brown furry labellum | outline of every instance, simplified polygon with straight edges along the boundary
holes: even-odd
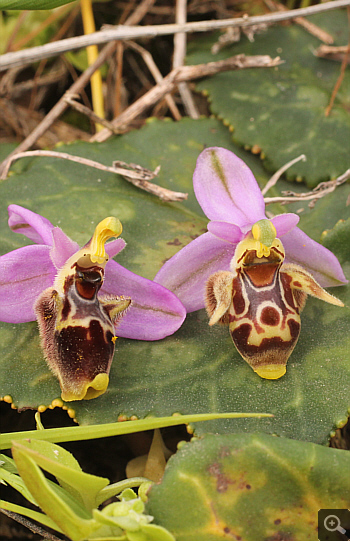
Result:
[[[104,268],[108,258],[104,250],[105,237],[117,236],[120,222],[114,219],[108,218],[97,226],[95,233],[87,245],[71,257],[59,272],[52,288],[45,289],[37,300],[34,308],[37,318],[42,346],[47,363],[59,380],[62,392],[62,400],[67,401],[95,398],[106,391],[109,381],[109,373],[114,353],[116,337],[114,328],[131,303],[131,299],[123,296],[118,297],[98,296],[104,277]]]
[[[285,374],[287,362],[298,340],[301,323],[300,314],[305,304],[308,294],[335,305],[344,306],[340,300],[326,292],[314,279],[311,275],[300,266],[292,264],[283,264],[285,254],[282,242],[273,235],[267,246],[258,237],[256,229],[238,244],[231,265],[231,272],[218,272],[209,277],[206,286],[206,308],[210,318],[209,325],[213,325],[217,322],[228,325],[234,344],[241,355],[261,378],[277,379]]]

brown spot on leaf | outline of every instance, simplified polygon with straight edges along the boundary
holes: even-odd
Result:
[[[275,534],[265,539],[264,541],[293,541],[295,540],[294,536],[293,536],[287,532],[276,532]]]
[[[235,483],[231,479],[221,472],[221,466],[219,463],[215,462],[208,467],[208,473],[212,476],[216,478],[216,488],[217,492],[222,493],[227,491],[229,485]]]
[[[274,522],[275,525],[279,525],[281,523],[281,519],[276,519]]]
[[[178,238],[176,238],[172,241],[167,242],[167,245],[181,246],[182,244]]]

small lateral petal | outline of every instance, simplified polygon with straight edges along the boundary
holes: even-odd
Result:
[[[12,323],[21,323],[35,320],[36,318],[33,308],[36,299],[41,294],[42,290],[50,286],[53,282],[56,272],[56,270],[50,259],[50,247],[42,245],[31,245],[13,251],[0,257],[0,288],[1,292],[0,313],[0,320]]]
[[[49,220],[27,209],[17,205],[13,204],[8,206],[9,217],[8,224],[11,230],[17,233],[20,233],[24,235],[34,242],[41,244],[52,245],[53,241],[51,232],[54,227]]]
[[[238,226],[243,226],[254,223],[260,219],[265,218],[265,206],[263,196],[253,174],[247,165],[231,151],[218,147],[213,147],[205,150],[199,155],[193,178],[193,184],[196,197],[204,212],[209,219],[215,221],[223,221],[236,224]]]
[[[207,280],[211,274],[221,270],[230,271],[230,263],[235,251],[235,245],[224,241],[207,232],[197,238],[181,250],[165,263],[154,279],[154,281],[163,285],[167,288],[174,292],[184,305],[187,311],[190,312],[204,308],[205,286]]]
[[[309,237],[301,230],[297,226],[291,231],[283,236],[282,240],[286,255],[285,263],[295,263],[306,269],[316,280],[322,287],[326,287],[337,286],[348,283],[338,260],[334,254],[326,248]]]
[[[53,263],[58,270],[63,267],[68,259],[79,250],[79,245],[68,237],[60,228],[56,227],[52,230],[53,243],[53,247],[50,252],[50,256]]]
[[[124,249],[126,245],[126,243],[122,238],[118,238],[106,244],[105,247],[106,252],[110,258],[111,258],[115,257],[118,253]]]
[[[135,339],[152,341],[161,339],[172,334],[180,327],[186,316],[186,310],[178,298],[171,292],[161,285],[139,276],[126,269],[114,261],[109,261],[106,266],[104,285],[101,289],[101,294],[108,295],[126,296],[131,298],[132,302],[129,309],[118,324],[116,331],[117,336]]]
[[[209,232],[213,235],[220,239],[228,242],[232,244],[236,244],[241,241],[244,235],[239,227],[231,223],[215,221],[210,221],[207,227]]]
[[[299,222],[300,218],[297,214],[291,213],[286,213],[284,214],[278,215],[271,219],[271,221],[276,229],[276,237],[279,238],[286,234],[294,228]]]

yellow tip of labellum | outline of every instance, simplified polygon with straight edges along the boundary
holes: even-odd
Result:
[[[62,390],[61,399],[67,402],[79,400],[89,400],[97,397],[104,393],[107,389],[109,382],[109,376],[105,373],[101,373],[96,375],[93,381],[83,384],[79,389],[69,390]]]
[[[105,263],[108,257],[105,251],[105,244],[109,239],[113,237],[117,237],[121,234],[122,230],[122,226],[120,221],[113,217],[108,217],[100,222],[97,226],[95,230],[94,234],[90,242],[90,248],[91,252],[90,257],[92,263],[96,263],[101,264]]]
[[[278,379],[283,376],[286,372],[286,367],[282,365],[266,365],[264,366],[258,367],[255,371],[259,376],[265,379]]]

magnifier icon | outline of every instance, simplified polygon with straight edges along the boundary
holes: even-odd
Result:
[[[338,531],[343,534],[347,532],[346,531],[341,525],[340,520],[336,515],[328,515],[324,520],[324,526],[328,531],[333,532]]]

